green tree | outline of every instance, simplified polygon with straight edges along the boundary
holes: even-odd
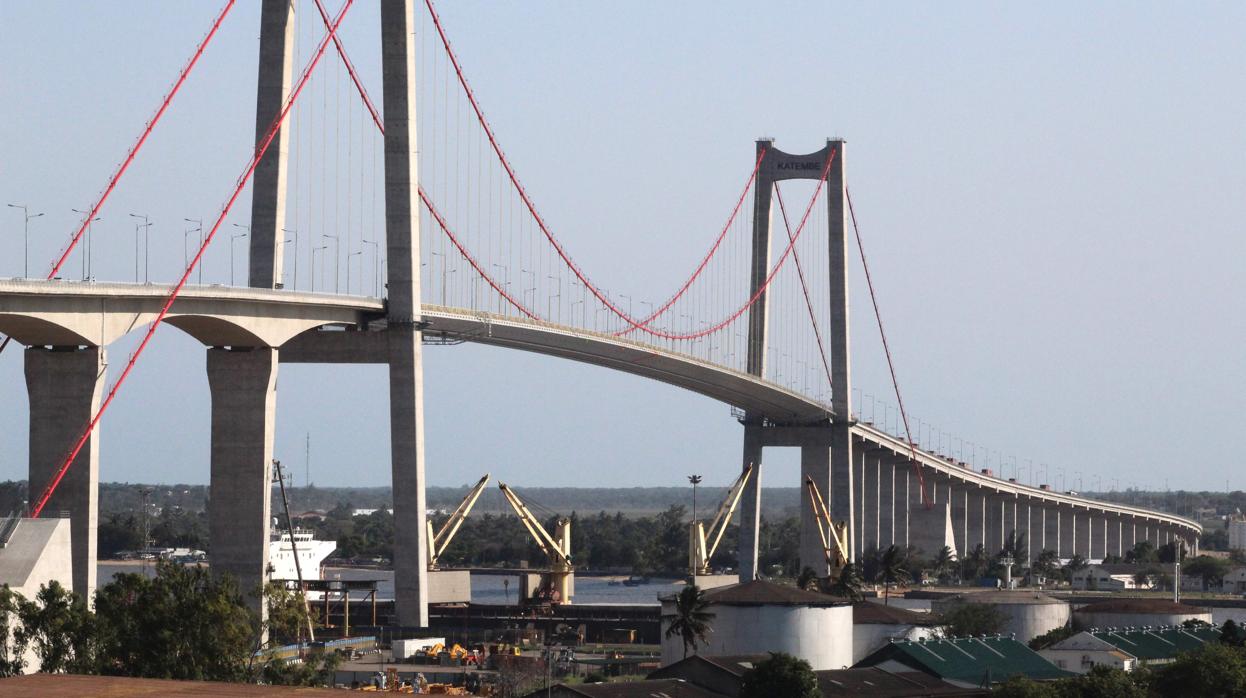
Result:
[[[1001,557],[1005,555],[1011,555],[1018,566],[1023,568],[1029,560],[1028,553],[1028,539],[1025,532],[1019,532],[1015,529],[1009,532],[1001,552]]]
[[[1204,698],[1226,698],[1246,695],[1246,654],[1234,647],[1218,643],[1208,643],[1195,652],[1183,653],[1172,663],[1155,670],[1152,687],[1159,696],[1186,696]]]
[[[1183,574],[1201,577],[1205,590],[1220,585],[1225,575],[1230,572],[1232,566],[1229,560],[1205,555],[1199,555],[1186,561],[1182,567]]]
[[[1139,673],[1136,677],[1120,669],[1103,665],[1098,665],[1091,668],[1089,672],[1079,677],[1059,681],[1058,695],[1062,698],[1146,698],[1148,691],[1137,679],[1145,677],[1145,672]]]
[[[18,644],[31,646],[40,660],[40,671],[44,673],[92,673],[96,667],[95,618],[81,597],[53,580],[41,587],[34,600],[20,599],[18,615],[21,627],[17,633],[19,637]]]
[[[1045,549],[1040,552],[1032,566],[1033,571],[1045,577],[1051,577],[1059,566],[1059,557],[1055,550]]]
[[[817,575],[811,567],[804,567],[796,580],[797,587],[803,590],[810,590],[816,587],[818,580]]]
[[[990,694],[1006,698],[1063,698],[1056,686],[1051,683],[1041,683],[1020,675],[1016,675],[994,687]]]
[[[884,584],[885,605],[889,605],[889,594],[891,585],[908,581],[910,576],[907,566],[907,558],[904,551],[892,544],[882,554],[879,561],[879,576]]]
[[[981,544],[978,544],[966,557],[964,560],[966,572],[966,576],[971,579],[978,579],[987,571],[990,561],[989,556]]]
[[[1221,628],[1221,633],[1220,642],[1224,644],[1239,648],[1246,647],[1246,629],[1231,619],[1227,619]]]
[[[826,589],[827,593],[847,599],[855,603],[863,600],[862,589],[862,580],[857,566],[854,562],[843,565],[839,573]]]
[[[1144,540],[1139,542],[1130,550],[1126,552],[1125,558],[1127,562],[1142,564],[1147,563],[1158,563],[1160,559],[1153,543],[1148,540]]]
[[[245,604],[243,597],[230,575],[211,575],[206,568],[161,562],[157,568],[157,576],[151,579],[135,574],[119,574],[114,582],[100,589],[96,597],[96,613],[100,621],[101,671],[106,674],[189,680],[241,681],[248,678],[248,667],[258,633],[258,618]]]
[[[686,586],[675,596],[674,614],[663,617],[670,622],[665,634],[666,639],[679,635],[684,645],[684,658],[686,658],[689,650],[695,651],[699,642],[704,641],[705,637],[712,629],[710,623],[716,615],[707,611],[709,604],[705,597],[705,592],[696,586],[691,584]]]
[[[26,645],[19,626],[14,629],[13,624],[18,621],[22,598],[20,594],[11,590],[6,583],[0,589],[0,677],[14,676],[22,673],[25,665],[24,655],[26,650]]]
[[[998,634],[1004,627],[1007,617],[993,605],[973,603],[958,603],[950,610],[941,614],[945,637],[966,637]]]
[[[1070,571],[1079,571],[1085,569],[1089,566],[1089,562],[1083,557],[1080,554],[1074,553],[1067,564],[1066,569]]]
[[[938,578],[942,580],[952,569],[956,563],[956,557],[955,553],[950,546],[944,545],[936,553],[932,561],[932,570]]]
[[[1028,646],[1032,649],[1037,651],[1048,647],[1077,633],[1070,625],[1065,625],[1051,630],[1030,640]]]
[[[758,663],[744,675],[739,698],[774,698],[780,696],[787,698],[819,698],[823,695],[818,687],[816,676],[808,662],[785,653],[770,653],[770,657]]]

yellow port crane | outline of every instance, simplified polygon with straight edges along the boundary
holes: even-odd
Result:
[[[819,489],[812,478],[807,477],[805,485],[810,495],[810,503],[817,525],[826,563],[832,576],[836,574],[847,564],[849,557],[847,523],[834,524]]]
[[[710,524],[708,531],[700,520],[694,521],[691,526],[689,546],[689,569],[692,576],[710,574],[709,563],[715,553],[742,495],[744,489],[754,469],[754,464],[749,464],[731,486]]]
[[[524,594],[539,600],[547,600],[556,603],[568,603],[573,593],[572,589],[573,569],[571,555],[571,523],[568,518],[558,515],[555,522],[553,536],[549,533],[514,490],[504,483],[499,483],[499,487],[518,517],[546,558],[548,569],[540,573],[540,582],[536,591],[530,595]]]
[[[428,535],[428,570],[436,570],[439,557],[444,552],[466,518],[488,483],[490,476],[487,472],[469,491],[465,497],[443,525],[434,533],[433,525],[431,519],[426,522]]]

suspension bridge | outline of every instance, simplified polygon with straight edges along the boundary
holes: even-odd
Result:
[[[395,593],[401,623],[425,626],[429,599],[425,496],[423,348],[426,344],[482,343],[544,354],[630,373],[701,394],[730,405],[743,430],[742,467],[757,467],[741,500],[740,578],[757,577],[762,474],[766,447],[799,447],[802,474],[828,493],[831,516],[846,523],[853,556],[888,545],[997,551],[1024,533],[1028,556],[1050,548],[1063,557],[1120,555],[1141,540],[1197,546],[1200,525],[1179,516],[1089,498],[968,465],[940,440],[913,433],[892,368],[898,418],[893,429],[864,420],[853,404],[848,275],[858,256],[873,296],[865,248],[845,177],[846,143],[831,139],[816,153],[788,153],[771,139],[756,141],[720,221],[705,226],[705,251],[657,304],[602,286],[573,255],[577,235],[555,230],[537,208],[542,192],[527,191],[486,114],[431,0],[381,0],[381,94],[374,100],[337,31],[355,2],[348,0],[332,15],[320,0],[264,0],[261,15],[255,142],[217,217],[186,232],[183,267],[171,283],[153,283],[136,247],[134,282],[98,282],[85,269],[77,280],[67,263],[89,238],[91,226],[200,60],[210,60],[211,41],[236,4],[227,0],[44,277],[0,280],[0,334],[23,349],[30,410],[31,516],[62,510],[71,518],[75,590],[88,593],[95,587],[98,445],[103,416],[162,324],[174,326],[204,344],[211,397],[211,493],[209,512],[213,568],[233,573],[245,587],[260,583],[267,565],[276,378],[281,363],[368,363],[388,366],[395,537]],[[230,286],[202,284],[202,257],[218,236],[247,242],[246,278]],[[813,510],[804,502],[801,526],[801,564],[817,570],[826,566]],[[143,338],[111,384],[106,381],[107,347],[132,332]],[[243,234],[221,229],[250,185],[250,225]]]

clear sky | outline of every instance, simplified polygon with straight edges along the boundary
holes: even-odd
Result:
[[[443,17],[476,90],[527,187],[581,262],[608,285],[653,300],[666,296],[698,260],[751,164],[755,138],[772,135],[787,152],[814,151],[829,135],[847,138],[847,166],[907,405],[914,416],[992,451],[992,463],[1049,463],[1048,479],[1066,487],[1246,488],[1238,440],[1246,407],[1246,290],[1241,269],[1246,255],[1246,7],[1239,3],[846,4],[814,3],[492,3],[444,2]],[[642,379],[536,355],[465,345],[427,349],[427,451],[431,484],[468,484],[486,470],[514,484],[585,486],[680,485],[691,471],[725,483],[739,467],[741,431],[723,404]],[[80,2],[0,0],[0,199],[47,213],[31,223],[31,269],[40,275],[71,233],[80,209],[95,197],[220,6],[220,2]],[[152,278],[169,280],[182,262],[184,217],[209,217],[225,199],[253,138],[258,2],[242,0],[130,174],[102,212],[92,261],[99,279],[133,279],[133,212],[152,216]],[[207,482],[209,401],[201,346],[170,326],[164,328],[103,424],[101,477],[119,481]],[[324,485],[380,485],[389,483],[384,368],[281,366],[276,450],[302,484],[304,435],[312,433],[311,480]],[[0,479],[25,477],[27,437],[21,353],[11,348],[0,357]],[[853,267],[855,385],[881,396],[890,388],[859,268]],[[370,88],[379,95],[377,8],[361,0],[341,32]],[[0,207],[0,277],[21,276],[23,238],[20,212]],[[796,453],[768,450],[765,484],[797,486]],[[228,282],[229,239],[219,239],[208,255],[207,280]],[[135,344],[133,335],[110,349],[114,371]],[[247,223],[245,204],[229,220]]]

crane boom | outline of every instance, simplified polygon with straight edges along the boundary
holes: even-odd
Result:
[[[754,464],[749,464],[731,486],[726,496],[720,505],[707,531],[700,521],[693,522],[690,552],[690,565],[692,575],[709,573],[709,563],[722,539],[742,495],[744,489],[754,469]]]
[[[827,565],[832,569],[838,569],[844,566],[849,559],[847,535],[847,527],[842,525],[837,526],[832,520],[823,498],[813,478],[807,477],[805,485],[810,495],[811,503]]]
[[[499,483],[499,487],[525,527],[546,556],[552,568],[562,570],[571,569],[569,523],[564,519],[559,520],[559,541],[549,534],[515,492],[504,483]]]
[[[440,555],[444,552],[475,504],[490,479],[490,475],[486,473],[471,489],[444,524],[434,534],[431,520],[427,522],[428,532],[428,564],[430,569],[436,569],[436,565]]]

